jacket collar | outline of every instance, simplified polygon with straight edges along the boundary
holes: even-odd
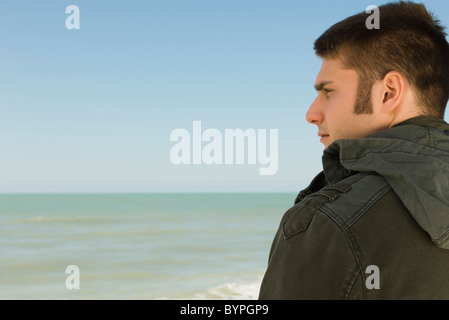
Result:
[[[436,142],[432,140],[432,134],[424,128],[436,128],[444,130],[449,130],[449,124],[442,119],[435,118],[430,116],[418,116],[406,120],[397,124],[389,129],[380,131],[365,138],[357,139],[346,139],[336,140],[324,150],[322,158],[324,173],[327,183],[332,184],[337,182],[357,172],[347,167],[342,165],[342,162],[347,162],[359,157],[368,152],[376,152],[384,149],[386,141],[390,144],[389,148],[393,149],[396,147],[400,148],[400,141],[407,141],[421,145],[426,145],[430,147],[435,147]],[[409,130],[404,126],[415,126],[415,130]],[[392,143],[393,140],[399,141],[396,143]]]

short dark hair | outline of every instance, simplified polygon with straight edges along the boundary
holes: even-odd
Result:
[[[355,113],[372,113],[371,98],[371,90],[375,81],[383,79],[388,72],[395,71],[400,72],[414,88],[416,101],[424,114],[440,118],[444,117],[445,108],[449,98],[449,45],[446,39],[445,27],[428,11],[424,5],[408,1],[402,1],[385,4],[379,7],[380,29],[368,29],[365,22],[370,15],[365,12],[354,15],[334,25],[322,34],[314,43],[314,49],[317,55],[323,58],[339,59],[349,69],[355,70],[359,76],[359,87]]]

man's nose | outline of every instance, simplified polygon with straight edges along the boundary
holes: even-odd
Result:
[[[324,119],[323,113],[320,110],[319,105],[318,107],[319,102],[318,101],[318,96],[309,108],[308,112],[306,114],[306,119],[309,123],[318,125],[321,124]]]

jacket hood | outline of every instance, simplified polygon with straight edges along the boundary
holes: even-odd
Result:
[[[426,116],[422,116],[407,120],[391,128],[361,139],[349,139],[337,140],[325,149],[323,156],[323,167],[327,182],[333,184],[356,172],[375,172],[384,177],[409,211],[418,224],[429,234],[433,242],[438,246],[445,249],[449,249],[449,124],[442,120]]]

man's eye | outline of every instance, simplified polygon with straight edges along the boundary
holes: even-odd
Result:
[[[332,89],[323,89],[324,92],[327,97],[329,93],[333,91]]]

